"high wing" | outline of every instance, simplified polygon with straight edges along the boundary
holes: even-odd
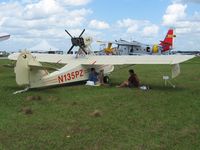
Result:
[[[115,42],[115,44],[120,45],[126,46],[130,46],[141,47],[142,43],[135,41],[127,42],[129,41],[123,40],[119,40]]]
[[[191,59],[195,57],[196,56],[190,55],[148,55],[130,56],[116,56],[110,55],[112,56],[91,56],[87,58],[79,58],[79,61],[82,61],[82,64],[85,65],[105,65],[117,65],[134,64],[170,64],[168,65],[178,64],[186,61]]]
[[[2,41],[6,40],[10,38],[10,35],[6,35],[4,36],[0,36],[0,41]]]
[[[106,43],[110,44],[108,43],[113,44],[125,46],[129,46],[142,47],[140,46],[144,44],[141,43],[136,41],[127,42],[129,41],[123,40],[118,40],[114,41],[97,41],[97,42],[102,43]]]
[[[49,54],[31,54],[40,62],[54,63],[63,64],[67,64],[70,62],[79,63],[83,65],[115,65],[134,64],[167,64],[171,65],[174,64],[178,64],[191,59],[195,57],[194,55],[137,55],[125,56],[105,55],[101,56],[93,55],[88,55],[76,58],[72,55]],[[10,57],[7,57],[11,60],[17,60],[18,57],[20,53],[15,53],[8,56]]]

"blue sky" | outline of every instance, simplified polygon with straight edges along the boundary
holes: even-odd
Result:
[[[110,1],[104,0],[100,0],[98,1],[94,1],[89,4],[89,6],[95,10],[94,17],[102,18],[104,20],[109,20],[112,22],[113,22],[120,19],[126,18],[145,19],[153,20],[158,23],[160,22],[160,18],[162,18],[162,16],[165,10],[167,5],[169,4],[169,0],[153,0],[145,1],[145,3],[140,0],[125,0],[121,1],[109,0]]]
[[[159,41],[163,39],[169,27],[174,27],[176,30],[177,39],[176,37],[174,49],[179,50],[195,50],[200,49],[200,0],[151,0],[147,1],[135,0],[125,0],[121,1],[111,0],[21,0],[17,1],[13,0],[0,0],[0,34],[11,34],[11,39],[0,43],[0,49],[5,49],[11,51],[16,51],[20,49],[31,48],[45,40],[52,45],[62,50],[67,50],[70,46],[70,40],[64,31],[64,29],[68,29],[73,35],[78,35],[84,27],[86,30],[85,35],[93,36],[94,40],[116,40],[122,38],[128,40],[136,40],[144,43],[151,44],[159,43]],[[97,48],[97,44],[93,47]]]

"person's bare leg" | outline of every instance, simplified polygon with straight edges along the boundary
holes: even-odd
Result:
[[[118,86],[115,86],[119,88],[123,87],[127,87],[128,85],[128,81],[125,81]]]

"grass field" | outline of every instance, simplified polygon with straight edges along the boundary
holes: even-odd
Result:
[[[0,145],[0,149],[11,150],[17,149],[24,150],[31,149],[42,150],[46,149],[85,150],[125,150],[134,149],[138,150],[149,149],[181,149],[200,149],[200,58],[196,58],[181,65],[181,75],[172,81],[176,86],[175,89],[169,86],[165,87],[162,79],[162,75],[170,75],[171,66],[155,65],[142,65],[134,66],[134,68],[143,84],[151,85],[152,89],[148,91],[143,91],[136,89],[119,89],[114,86],[127,78],[128,74],[127,70],[132,67],[122,68],[118,66],[110,77],[113,85],[105,87],[86,87],[85,85],[67,86],[29,91],[25,93],[15,95],[11,94],[17,90],[23,89],[16,85],[13,69],[5,68],[1,65],[8,63],[8,60],[0,60]],[[33,96],[40,96],[34,100]]]

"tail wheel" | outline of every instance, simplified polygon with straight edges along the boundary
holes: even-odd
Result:
[[[105,82],[103,83],[109,84],[110,82],[110,78],[108,76],[104,76],[103,81]]]

